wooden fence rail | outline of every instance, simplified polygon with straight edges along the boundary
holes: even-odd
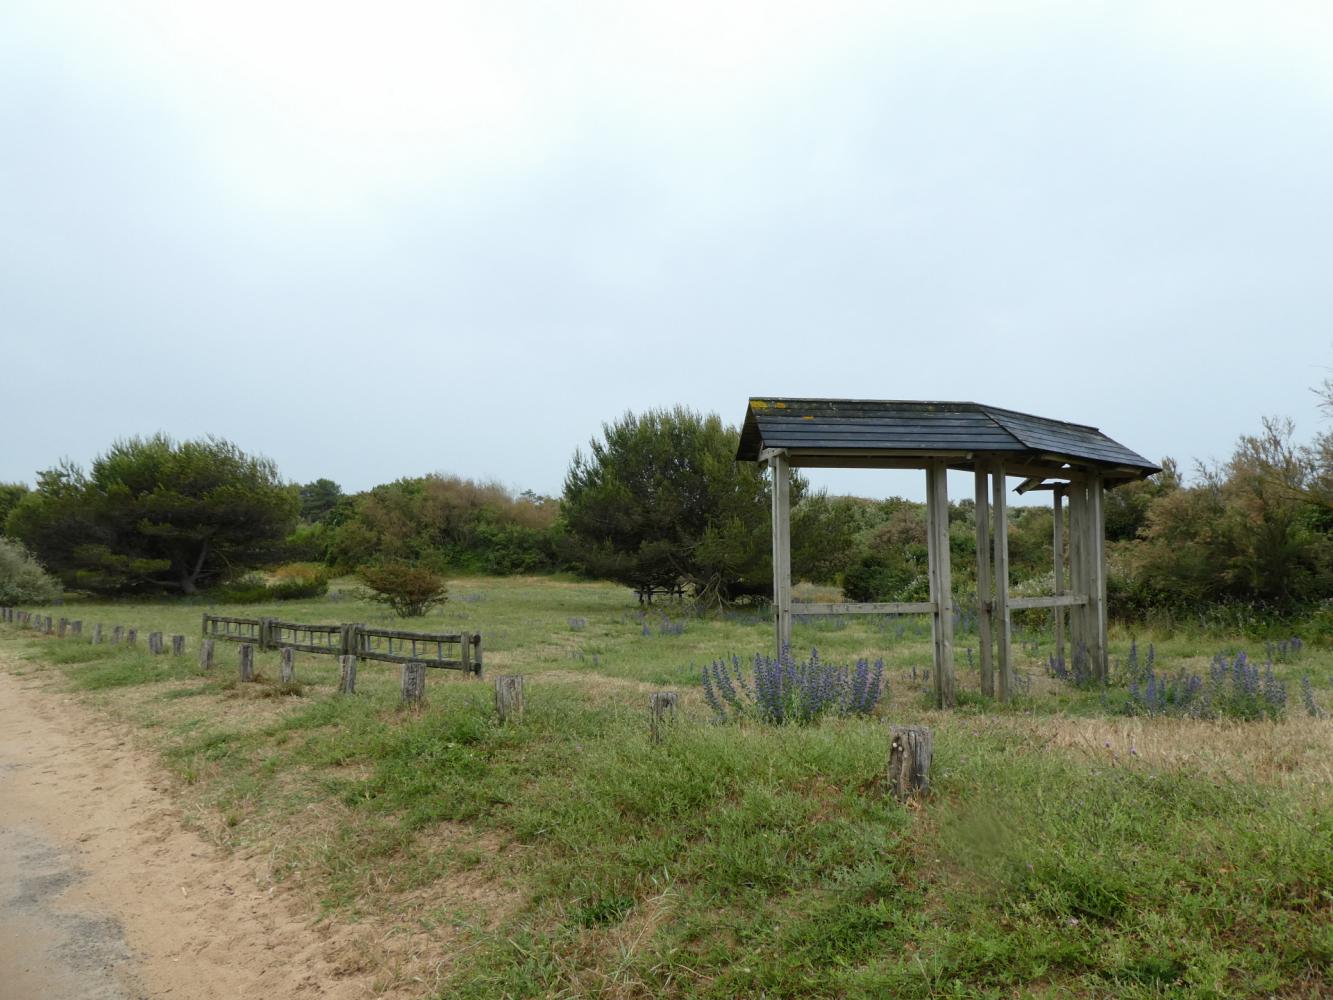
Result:
[[[430,633],[405,631],[354,624],[327,625],[286,622],[273,618],[250,619],[203,614],[202,633],[206,639],[248,643],[265,650],[288,648],[311,653],[341,656],[391,663],[422,663],[429,667],[458,670],[479,676],[482,672],[482,636],[477,633]]]

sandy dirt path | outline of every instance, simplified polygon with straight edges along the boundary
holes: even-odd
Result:
[[[175,1000],[325,998],[336,1000],[374,996],[369,975],[340,971],[357,967],[344,952],[358,946],[352,928],[312,927],[308,905],[269,881],[261,863],[223,852],[183,826],[161,771],[147,754],[135,749],[126,730],[107,722],[69,697],[12,674],[0,648],[0,1000]]]

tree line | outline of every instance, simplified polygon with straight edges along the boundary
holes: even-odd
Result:
[[[769,484],[757,465],[734,462],[739,431],[717,417],[680,407],[621,416],[573,456],[559,498],[441,474],[407,477],[350,495],[328,478],[297,486],[283,481],[274,463],[217,438],[177,442],[163,435],[118,441],[86,471],[68,461],[38,474],[35,485],[0,484],[0,527],[69,588],[101,594],[211,592],[279,562],[318,564],[331,575],[391,564],[447,573],[504,574],[566,572],[642,587],[685,587],[705,603],[763,599],[771,595]],[[1299,444],[1289,421],[1269,420],[1257,434],[1242,436],[1227,462],[1198,466],[1188,483],[1175,462],[1165,458],[1160,475],[1108,492],[1106,503],[1110,592],[1115,611],[1140,616],[1156,608],[1239,600],[1289,612],[1333,596],[1333,432]],[[927,596],[925,505],[897,497],[881,500],[829,495],[796,474],[792,486],[792,569],[796,578],[841,588],[849,600],[920,600]],[[1042,589],[1051,576],[1052,510],[1047,507],[1015,507],[1010,522],[1011,584]],[[973,588],[974,542],[971,499],[950,504],[950,543],[960,592]],[[1325,402],[1333,411],[1333,390],[1324,383]]]

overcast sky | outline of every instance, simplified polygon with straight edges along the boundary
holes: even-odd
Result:
[[[292,481],[328,476],[350,489],[436,470],[557,494],[573,450],[624,411],[683,404],[740,422],[748,395],[974,400],[1093,425],[1149,458],[1220,458],[1267,413],[1292,416],[1305,440],[1322,427],[1311,391],[1333,360],[1333,4],[1196,3],[907,4],[765,3],[403,3],[5,0],[0,22],[0,480],[28,480],[63,456],[85,464],[121,435],[220,435],[272,458]],[[884,474],[815,472],[811,479],[840,492],[922,494],[918,484]]]

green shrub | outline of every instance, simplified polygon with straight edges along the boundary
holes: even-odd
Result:
[[[381,565],[363,567],[358,574],[372,592],[369,599],[388,606],[400,617],[422,617],[432,608],[444,604],[447,599],[447,586],[443,577],[427,568],[400,563],[386,563]]]
[[[57,597],[61,591],[59,584],[28,551],[22,544],[13,539],[0,537],[0,603],[7,605],[26,603],[44,603]]]
[[[254,574],[242,578],[231,585],[211,591],[210,596],[221,602],[230,603],[260,604],[278,601],[307,599],[326,595],[328,588],[328,574],[322,570],[311,571],[299,564],[280,568],[275,574],[276,578],[272,583]]]

